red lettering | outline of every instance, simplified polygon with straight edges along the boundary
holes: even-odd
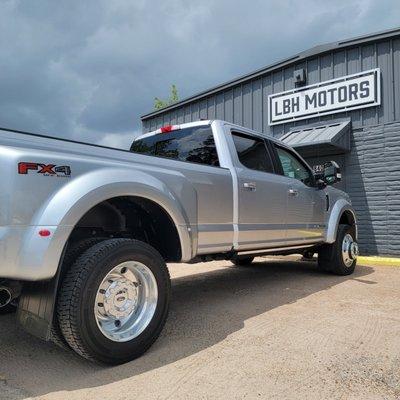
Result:
[[[38,170],[39,165],[37,163],[21,162],[18,165],[18,173],[21,174],[27,174],[29,170]]]
[[[39,173],[44,174],[46,173],[54,175],[55,174],[56,174],[54,170],[53,172],[53,168],[56,166],[52,164],[47,165],[43,164],[39,164],[41,168],[41,170],[39,170]]]

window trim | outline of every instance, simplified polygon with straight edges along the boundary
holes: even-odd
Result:
[[[236,158],[239,165],[244,168],[250,171],[254,171],[267,174],[276,174],[276,167],[274,157],[269,148],[267,144],[265,139],[257,136],[242,132],[241,131],[236,129],[231,129],[230,134],[232,140],[234,152]],[[234,134],[238,135],[237,136],[252,140],[259,140],[263,143],[268,156],[269,156],[271,163],[272,171],[269,172],[256,169],[253,169],[246,166],[240,161],[239,155],[233,138]]]
[[[315,176],[312,170],[305,161],[303,161],[301,157],[292,149],[282,145],[273,141],[269,141],[271,142],[271,146],[273,149],[276,162],[278,168],[279,174],[289,179],[293,179],[299,182],[301,182],[306,186],[311,187],[315,187],[316,183]],[[288,177],[285,175],[279,157],[277,150],[277,148],[279,148],[287,152],[293,156],[306,170],[308,170],[311,176],[311,186],[307,185],[299,179]]]

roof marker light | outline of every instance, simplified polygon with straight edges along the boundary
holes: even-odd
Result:
[[[180,130],[180,125],[168,125],[166,126],[159,128],[161,129],[156,130],[156,133],[168,133],[176,130]]]
[[[174,129],[173,128],[170,124],[169,126],[165,126],[160,128],[161,129],[161,133],[165,133],[170,132]]]

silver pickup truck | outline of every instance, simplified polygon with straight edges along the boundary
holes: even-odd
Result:
[[[72,349],[85,358],[111,364],[122,363],[142,355],[158,337],[166,321],[171,293],[167,262],[197,262],[218,259],[231,260],[236,266],[249,265],[255,256],[270,254],[281,255],[299,253],[309,257],[317,252],[319,269],[342,275],[352,274],[358,254],[356,217],[348,195],[329,186],[340,180],[340,170],[334,162],[328,163],[317,175],[296,152],[278,140],[223,121],[213,120],[164,127],[135,139],[129,151],[115,149],[10,130],[0,130],[0,177],[2,185],[0,199],[0,313],[17,310],[17,317],[22,326],[34,335]]]

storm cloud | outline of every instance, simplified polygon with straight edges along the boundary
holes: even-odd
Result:
[[[359,1],[260,1],[204,0],[195,2],[180,0],[163,1],[119,0],[56,1],[51,0],[0,0],[0,126],[125,148],[141,128],[140,116],[153,110],[154,96],[168,97],[170,85],[175,82],[182,98],[289,56],[316,45],[395,27],[400,22],[400,4],[397,0]]]

